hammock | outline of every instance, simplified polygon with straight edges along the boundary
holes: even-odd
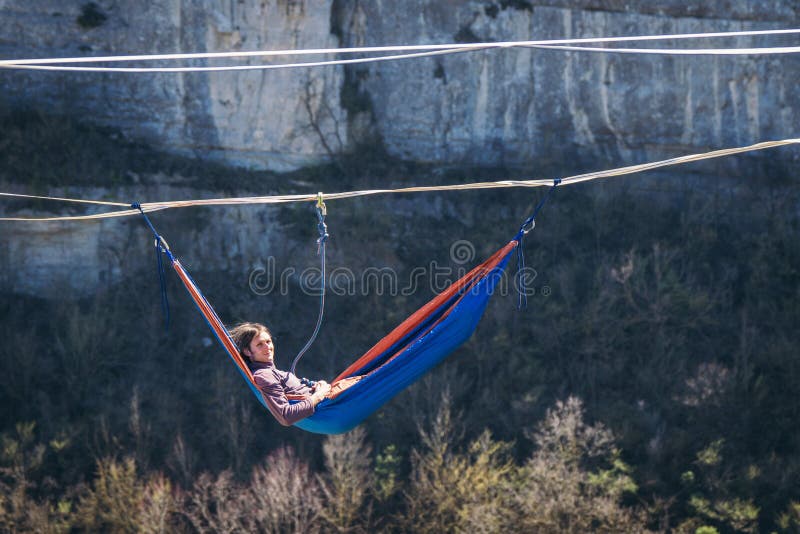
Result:
[[[520,266],[524,263],[520,245],[523,238],[534,226],[537,214],[561,180],[556,181],[512,240],[410,316],[330,382],[333,393],[316,405],[314,414],[297,422],[293,425],[309,432],[325,434],[337,434],[349,431],[455,350],[471,336],[484,312],[486,306],[504,272],[512,252],[517,249]],[[139,210],[155,235],[159,269],[162,275],[159,250],[167,256],[178,276],[218,340],[231,358],[253,393],[264,407],[269,408],[256,384],[252,373],[226,328],[189,274],[171,252],[167,244],[154,228],[139,204],[132,204],[133,208]],[[520,287],[520,299],[524,296],[524,288]],[[301,401],[288,396],[291,403]]]
[[[297,422],[294,426],[314,433],[333,434],[347,432],[420,377],[469,338],[476,327],[513,251],[519,244],[518,240],[512,240],[483,263],[476,267],[409,317],[334,379],[331,383],[334,390],[340,381],[355,377],[363,377],[334,397],[326,399],[317,404],[313,415]],[[166,248],[165,252],[178,276],[215,335],[235,364],[251,390],[266,409],[267,403],[255,384],[253,376],[224,325],[182,264]]]

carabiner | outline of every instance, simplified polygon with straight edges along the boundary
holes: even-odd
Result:
[[[530,222],[528,222],[524,223],[521,229],[522,233],[526,235],[535,228],[535,219],[531,219]]]
[[[316,208],[317,208],[322,216],[326,216],[327,215],[327,211],[322,192],[318,192]]]

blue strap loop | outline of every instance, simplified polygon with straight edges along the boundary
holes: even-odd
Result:
[[[131,207],[140,211],[145,221],[150,228],[154,235],[155,239],[154,243],[155,247],[156,262],[160,288],[162,312],[165,318],[165,331],[168,331],[170,322],[170,311],[166,283],[166,276],[165,269],[161,254],[166,254],[170,261],[174,262],[174,257],[171,252],[167,243],[157,231],[147,216],[139,203],[133,202]]]
[[[320,268],[321,276],[321,286],[318,317],[315,328],[311,336],[304,346],[295,357],[290,368],[290,372],[294,375],[297,363],[308,350],[314,342],[321,328],[324,315],[326,284],[326,251],[325,246],[329,236],[325,219],[327,213],[327,209],[323,197],[323,193],[319,191],[317,199],[316,209],[318,220],[317,228],[319,233],[319,237],[316,242],[318,247],[317,252],[321,259],[321,264]]]
[[[522,224],[517,235],[513,238],[518,242],[517,251],[517,267],[518,297],[518,309],[521,310],[527,308],[527,291],[525,285],[525,264],[523,248],[523,240],[526,235],[535,228],[535,221],[540,211],[549,199],[562,180],[559,178],[553,180],[553,185],[543,197],[535,208],[533,212]]]

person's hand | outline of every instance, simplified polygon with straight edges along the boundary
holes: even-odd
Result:
[[[315,384],[312,387],[312,391],[315,392],[320,388],[326,386],[330,389],[330,385],[324,380],[320,380],[313,383]]]
[[[315,406],[324,399],[331,390],[331,386],[327,382],[321,381],[316,383],[314,387],[314,391],[311,397],[312,404]]]

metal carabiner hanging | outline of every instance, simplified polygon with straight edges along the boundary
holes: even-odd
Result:
[[[324,315],[326,284],[326,279],[325,244],[329,236],[325,219],[327,213],[327,209],[323,197],[323,193],[319,192],[317,197],[316,212],[317,210],[319,238],[317,240],[318,250],[317,252],[320,257],[320,272],[321,276],[320,281],[320,294],[319,311],[316,325],[313,333],[309,339],[293,360],[289,371],[294,375],[297,364],[301,358],[308,350],[316,339],[321,327]]]
[[[536,222],[535,224],[535,219],[530,219],[530,222],[526,221],[522,226],[520,230],[523,234],[524,235],[526,235],[535,228]]]
[[[327,209],[322,192],[318,192],[316,208],[317,212],[319,237],[317,240],[318,248],[317,253],[319,255],[323,247],[329,236],[327,232],[327,226],[325,222],[325,217],[327,214]]]

